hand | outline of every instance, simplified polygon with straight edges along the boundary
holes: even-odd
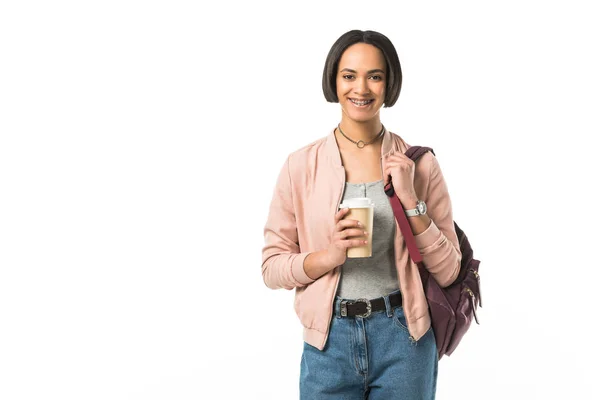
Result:
[[[364,246],[366,243],[366,231],[359,221],[350,219],[344,220],[343,217],[348,214],[349,209],[347,208],[338,211],[334,217],[335,225],[331,244],[327,252],[329,261],[334,268],[339,265],[343,264],[346,260],[346,252],[347,248],[352,247]]]
[[[386,156],[383,161],[384,175],[384,186],[388,184],[391,175],[391,178],[395,193],[404,207],[411,207],[417,204],[418,198],[414,186],[415,165],[414,161],[402,153],[398,152],[391,155]]]

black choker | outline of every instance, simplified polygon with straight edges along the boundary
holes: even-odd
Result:
[[[341,134],[347,139],[353,143],[357,145],[357,147],[362,149],[364,147],[374,142],[375,141],[384,133],[385,129],[383,125],[382,123],[382,128],[378,135],[372,140],[367,143],[365,143],[362,139],[357,142],[351,139],[347,136],[345,135],[340,126],[340,124],[338,124],[338,128]]]

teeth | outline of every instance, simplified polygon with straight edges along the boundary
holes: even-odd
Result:
[[[359,106],[362,106],[367,104],[371,102],[372,100],[359,101],[351,99],[350,100],[350,101]]]

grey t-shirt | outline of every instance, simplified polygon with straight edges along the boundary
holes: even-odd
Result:
[[[383,179],[375,182],[363,183],[350,183],[346,182],[344,191],[343,200],[360,197],[368,197],[375,203],[372,239],[372,256],[365,258],[347,258],[346,262],[341,266],[341,275],[337,295],[346,299],[353,299],[364,298],[371,299],[381,297],[399,289],[399,284],[394,261],[394,239],[396,228],[395,218],[388,198],[384,191]]]

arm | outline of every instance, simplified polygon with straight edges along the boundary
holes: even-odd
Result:
[[[262,251],[262,271],[263,279],[267,287],[274,289],[284,288],[290,290],[296,287],[303,287],[315,281],[304,272],[304,264],[309,252],[301,253],[299,246],[295,212],[293,203],[291,182],[289,170],[289,156],[279,174],[270,207],[267,222],[264,228],[265,245]]]
[[[427,189],[427,194],[424,200],[427,204],[427,215],[407,218],[414,232],[417,246],[423,257],[423,262],[427,269],[442,287],[446,287],[453,283],[457,277],[460,270],[462,254],[461,256],[457,235],[455,231],[452,213],[451,201],[446,183],[436,157],[428,153],[422,157],[431,156],[429,183]],[[410,204],[411,209],[416,205],[416,200],[414,204]]]

